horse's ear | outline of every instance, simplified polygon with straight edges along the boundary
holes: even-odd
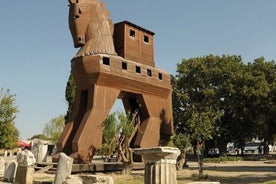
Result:
[[[79,3],[79,0],[68,0],[70,4]]]

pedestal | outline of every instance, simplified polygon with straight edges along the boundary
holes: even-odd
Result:
[[[180,154],[180,150],[178,148],[166,147],[157,147],[155,148],[146,148],[134,149],[134,153],[142,155],[143,159],[145,163],[145,174],[144,183],[147,184],[175,184],[177,183],[176,170],[176,160],[179,154]]]

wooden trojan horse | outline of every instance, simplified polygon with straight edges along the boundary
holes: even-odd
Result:
[[[108,12],[104,9],[104,5],[97,0],[70,0],[69,24],[75,47],[81,47],[76,55],[71,62],[72,73],[76,84],[76,94],[72,112],[57,145],[58,152],[64,152],[74,158],[75,163],[86,163],[90,161],[94,154],[96,149],[100,146],[102,139],[102,123],[108,115],[116,99],[122,99],[123,104],[126,111],[133,111],[138,109],[138,116],[140,120],[140,129],[135,134],[131,146],[136,148],[155,147],[159,145],[160,137],[173,135],[173,129],[170,76],[165,72],[155,67],[153,55],[153,33],[145,29],[126,21],[118,23],[113,26],[112,22],[109,18]]]

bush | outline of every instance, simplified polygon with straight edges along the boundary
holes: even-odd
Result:
[[[230,161],[240,161],[244,159],[241,157],[231,157],[227,156],[229,157],[225,157],[211,158],[204,158],[204,162],[209,163],[207,162],[212,163],[218,163]]]

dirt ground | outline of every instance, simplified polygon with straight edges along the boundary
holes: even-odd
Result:
[[[216,181],[222,184],[263,184],[269,181],[275,181],[276,184],[276,161],[264,162],[266,161],[233,161],[235,162],[215,163],[204,163],[204,174],[206,175],[206,179],[200,181]],[[199,181],[197,177],[198,175],[197,162],[188,162],[189,167],[185,167],[182,171],[177,171],[177,178],[178,184],[187,184],[195,181]],[[141,171],[133,171],[131,176],[123,176],[119,174],[109,173],[113,176],[115,183],[120,177],[120,183],[124,183],[129,184],[131,180],[134,180],[134,183],[143,183],[144,171],[140,170]],[[44,174],[35,174],[35,178],[45,177],[54,179],[54,175]],[[0,181],[1,184],[7,184],[7,182]]]
[[[267,162],[261,161],[234,161],[236,162],[216,163],[204,163],[204,173],[207,179],[203,181],[215,181],[219,182],[223,184],[257,184],[264,183],[275,180],[276,184],[276,162],[274,161]],[[183,184],[188,183],[192,181],[197,181],[198,171],[196,162],[190,162],[188,168],[184,168],[183,171],[178,171],[177,177],[178,179],[178,183]]]
[[[270,181],[274,181],[274,183],[272,184],[276,184],[276,161],[267,162],[261,161],[234,161],[236,162],[214,163],[204,163],[204,174],[206,175],[206,179],[198,180],[198,169],[197,162],[188,162],[189,167],[185,167],[182,171],[177,171],[177,178],[178,184],[187,184],[191,182],[202,181],[215,182],[219,182],[222,184],[264,184]],[[143,178],[143,171],[134,171],[132,175],[133,178]]]

